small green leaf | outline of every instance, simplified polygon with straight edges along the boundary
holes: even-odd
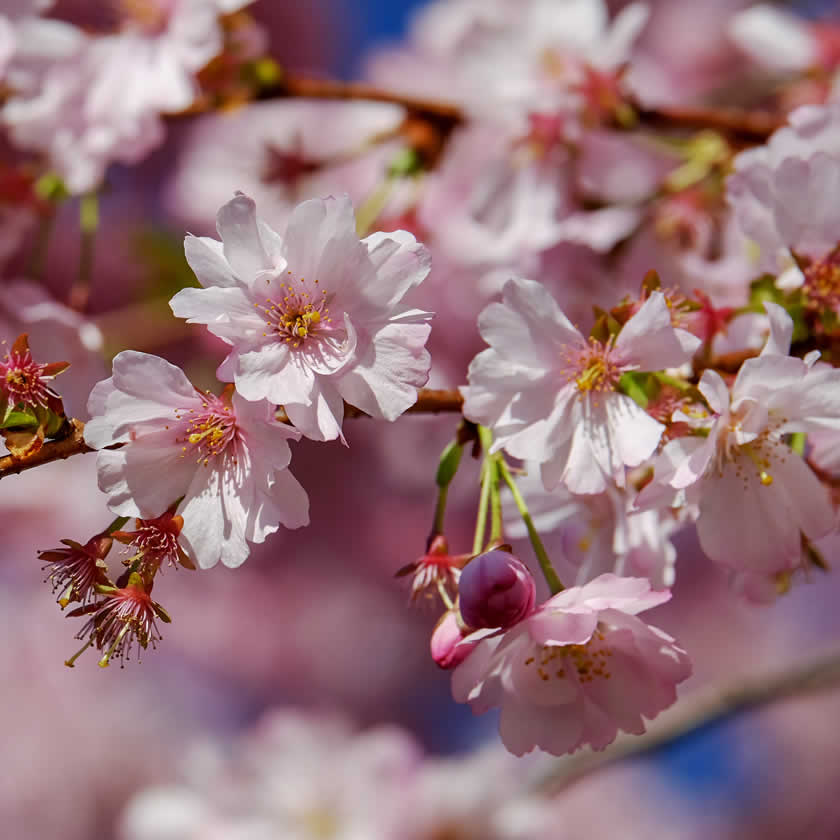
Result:
[[[436,476],[436,482],[439,487],[445,487],[449,485],[454,477],[459,467],[462,453],[462,448],[457,442],[453,441],[448,444],[441,455]]]
[[[639,405],[643,408],[646,408],[648,404],[647,383],[650,374],[634,372],[631,371],[623,374],[619,381],[619,387],[621,391],[630,397]]]

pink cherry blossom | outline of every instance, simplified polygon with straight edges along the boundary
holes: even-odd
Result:
[[[175,173],[166,190],[168,207],[178,216],[188,221],[194,230],[215,224],[215,212],[237,189],[253,197],[265,222],[277,230],[285,226],[294,207],[303,200],[346,191],[356,203],[363,201],[378,187],[388,166],[404,146],[398,138],[388,142],[374,142],[374,138],[394,133],[406,115],[402,108],[379,103],[294,101],[252,103],[232,111],[202,116],[189,127]],[[391,217],[405,208],[399,196],[407,191],[393,188],[383,214]],[[322,129],[327,123],[333,129],[327,133]]]
[[[494,430],[494,452],[503,448],[513,456],[541,463],[543,481],[548,489],[562,482],[576,493],[601,493],[610,479],[623,487],[625,467],[639,465],[655,451],[665,427],[617,389],[621,374],[634,370],[656,370],[681,364],[690,359],[700,340],[683,331],[674,329],[664,296],[656,291],[627,322],[616,339],[604,343],[584,338],[541,284],[525,279],[512,279],[504,287],[503,302],[490,304],[479,316],[479,331],[490,346],[470,363],[467,387],[463,387],[465,416]]]
[[[784,275],[779,282],[785,286],[801,286],[803,279],[791,255],[791,250],[802,256],[821,258],[840,241],[840,211],[832,198],[840,181],[840,103],[827,106],[805,106],[789,114],[790,125],[776,131],[765,145],[747,150],[735,157],[735,173],[727,180],[727,197],[739,226],[760,247],[759,269]]]
[[[308,524],[308,500],[305,492],[287,468],[291,457],[288,440],[299,440],[299,432],[275,420],[271,406],[264,401],[247,402],[237,394],[221,398],[198,392],[180,369],[158,357],[127,350],[115,357],[112,377],[99,383],[90,395],[89,408],[92,418],[85,428],[86,444],[100,450],[97,461],[99,485],[114,513],[151,519],[157,517],[183,496],[177,511],[184,521],[179,540],[188,556],[204,569],[222,561],[226,566],[237,567],[249,556],[248,542],[260,543],[278,529],[278,522],[291,529]],[[117,450],[103,449],[114,444],[124,444]]]
[[[29,59],[27,82],[11,97],[2,110],[2,119],[15,145],[44,153],[72,193],[80,193],[98,187],[110,162],[137,163],[163,141],[165,130],[159,115],[188,108],[199,89],[194,75],[223,49],[223,39],[217,16],[231,5],[241,7],[251,0],[230,4],[220,0],[151,0],[124,6],[136,13],[124,19],[121,31],[113,35],[77,37],[70,48]]]
[[[640,735],[646,730],[643,717],[651,719],[676,700],[676,684],[690,676],[691,668],[687,655],[668,634],[639,620],[635,614],[670,600],[670,591],[652,592],[648,580],[604,574],[587,584],[560,592],[507,632],[485,637],[453,674],[452,689],[455,700],[469,703],[478,714],[496,706],[501,706],[500,735],[507,749],[519,756],[537,747],[556,755],[570,753],[587,744],[601,750],[614,740],[619,730]],[[466,643],[487,634],[485,630],[466,636]]]
[[[254,201],[241,193],[219,210],[217,227],[222,241],[188,236],[185,245],[188,261],[205,289],[184,289],[170,301],[175,315],[204,325],[232,347],[217,373],[222,380],[235,382],[237,391],[247,400],[267,399],[283,406],[292,422],[308,437],[321,440],[340,437],[345,400],[373,416],[393,421],[416,401],[418,389],[427,381],[431,359],[424,347],[430,331],[430,313],[411,308],[402,301],[406,294],[427,276],[429,269],[428,251],[407,232],[376,233],[360,241],[356,234],[353,208],[347,197],[305,201],[292,212],[284,237],[276,234],[257,217]]]
[[[758,65],[777,72],[802,72],[817,65],[819,57],[819,51],[816,32],[803,17],[783,9],[760,3],[734,14],[729,24],[729,34],[736,45]]]
[[[678,438],[666,444],[655,468],[655,481],[639,494],[640,505],[659,504],[668,490],[679,491],[680,501],[699,506],[698,533],[702,549],[712,560],[739,571],[771,574],[796,567],[800,564],[802,534],[814,541],[834,530],[837,521],[827,490],[801,457],[792,450],[785,436],[795,432],[840,432],[840,370],[816,363],[813,355],[804,360],[787,355],[793,328],[791,317],[778,305],[766,303],[772,333],[761,355],[744,362],[730,390],[717,371],[705,370],[698,387],[711,411],[707,417],[683,415],[678,418],[701,430],[699,435]]]

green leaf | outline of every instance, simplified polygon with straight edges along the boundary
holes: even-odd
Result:
[[[21,404],[15,406],[8,404],[0,425],[0,429],[38,427],[39,421],[33,410]]]
[[[619,387],[621,391],[630,397],[639,405],[643,408],[646,408],[648,404],[648,380],[651,374],[634,372],[628,372],[623,374],[619,381]]]
[[[462,448],[457,442],[453,441],[448,444],[441,455],[437,471],[436,480],[438,487],[445,487],[449,485],[457,472],[460,463],[462,452]]]

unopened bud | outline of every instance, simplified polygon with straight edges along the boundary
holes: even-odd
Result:
[[[464,636],[464,632],[459,625],[456,612],[450,609],[439,620],[431,636],[430,647],[432,657],[438,666],[445,669],[451,669],[463,662],[475,646],[475,643],[467,643],[459,644]]]
[[[493,550],[476,557],[465,566],[459,579],[459,603],[461,615],[465,623],[472,628],[507,628],[522,620],[533,611],[535,600],[535,583],[529,570],[521,561],[507,551]]]

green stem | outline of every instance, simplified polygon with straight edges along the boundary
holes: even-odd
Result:
[[[95,237],[99,226],[99,202],[97,193],[93,192],[82,196],[80,200],[80,221],[81,239],[79,263],[79,272],[76,284],[71,291],[71,305],[79,311],[85,308],[89,294],[93,270]]]
[[[356,233],[361,238],[366,236],[386,205],[392,191],[395,179],[389,176],[369,195],[359,207],[356,213]]]
[[[501,454],[490,455],[489,468],[491,473],[490,484],[490,505],[491,521],[490,544],[494,544],[503,542],[503,530],[500,485],[501,473],[500,468]]]
[[[556,573],[535,527],[526,503],[505,462],[501,460],[498,465],[503,478],[511,491],[518,510],[527,528],[530,540],[540,565],[541,570],[552,594],[556,594],[565,588]]]
[[[116,531],[120,531],[127,523],[131,517],[117,517],[112,522],[102,533],[111,534]]]
[[[435,510],[431,540],[435,536],[443,534],[444,519],[448,495],[448,489],[459,467],[462,453],[462,447],[456,440],[449,443],[445,448],[440,457],[435,479],[438,489],[438,496]]]
[[[433,528],[433,534],[439,535],[444,533],[444,519],[447,501],[449,484],[439,487],[437,500],[434,517]]]
[[[479,554],[483,548],[490,496],[489,464],[486,460],[482,465],[481,489],[473,547],[473,554]]]

